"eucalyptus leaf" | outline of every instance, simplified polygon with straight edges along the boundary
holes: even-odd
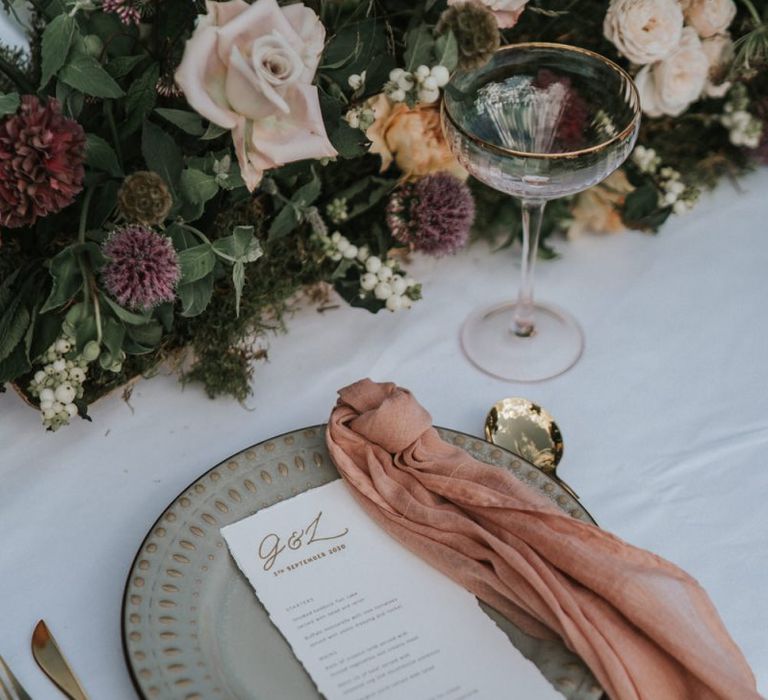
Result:
[[[179,128],[186,133],[195,136],[201,136],[205,130],[203,126],[201,117],[196,113],[178,109],[156,108],[155,112],[166,120]]]
[[[178,193],[183,165],[183,158],[181,150],[172,137],[160,128],[151,122],[145,120],[142,135],[142,154],[149,169],[159,174],[166,183],[174,196],[174,200],[178,200]]]
[[[236,317],[239,317],[241,299],[245,278],[244,263],[238,260],[238,261],[234,263],[232,273],[233,284],[235,292],[235,303]]]
[[[213,275],[211,274],[193,282],[179,285],[177,290],[177,294],[181,302],[182,308],[181,315],[185,317],[193,317],[198,315],[204,311],[210,301],[213,290]]]
[[[31,318],[28,310],[22,302],[21,297],[17,296],[14,300],[0,317],[0,361],[6,359],[14,350],[24,337],[28,329]]]
[[[283,237],[287,235],[295,229],[299,222],[299,218],[293,205],[287,204],[272,221],[268,234],[269,240],[275,240]]]
[[[420,24],[407,32],[405,40],[406,44],[406,50],[404,56],[405,70],[413,72],[419,65],[428,65],[433,54],[435,42],[431,28],[428,25]]]
[[[13,92],[13,93],[4,94],[0,95],[0,117],[6,115],[15,113],[17,111],[20,104],[20,98],[18,93]]]
[[[100,297],[105,303],[120,320],[131,326],[140,326],[146,324],[150,319],[150,315],[146,313],[142,313],[130,311],[124,308],[103,293]]]
[[[102,138],[94,134],[90,133],[86,135],[86,162],[90,167],[104,171],[115,177],[119,177],[123,174],[114,149]]]
[[[53,279],[53,285],[49,296],[41,309],[41,314],[58,307],[66,303],[81,289],[83,282],[76,253],[72,245],[55,256],[51,262],[50,273]]]
[[[185,199],[193,203],[197,203],[204,204],[212,198],[218,193],[218,187],[215,176],[193,168],[187,168],[181,172],[181,192]]]
[[[67,12],[59,15],[46,25],[42,35],[41,48],[41,78],[40,87],[44,88],[50,80],[62,67],[67,59],[68,54],[77,30],[77,23]]]
[[[179,253],[179,262],[181,270],[181,284],[188,284],[199,280],[208,275],[213,271],[216,261],[216,257],[210,244],[202,244],[184,250]]]
[[[159,64],[152,62],[145,70],[138,79],[134,80],[128,89],[124,103],[127,117],[125,121],[121,126],[121,135],[128,136],[141,126],[146,116],[151,112],[155,105],[157,97],[156,86],[160,71]]]
[[[437,60],[437,64],[446,67],[448,71],[452,71],[457,67],[459,56],[457,39],[452,31],[448,31],[440,36],[435,43],[435,52]]]
[[[95,58],[85,53],[77,53],[60,70],[58,76],[61,81],[87,95],[104,98],[118,98],[123,96],[124,92],[120,87]]]
[[[138,56],[118,56],[109,61],[105,66],[105,70],[115,79],[121,78],[126,76],[140,63],[146,58],[146,55],[140,55]]]
[[[229,130],[214,123],[210,123],[206,129],[205,133],[201,136],[201,140],[212,140],[217,138],[224,134]]]

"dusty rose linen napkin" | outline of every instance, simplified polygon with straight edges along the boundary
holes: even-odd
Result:
[[[531,634],[544,638],[558,635],[588,666],[613,700],[759,700],[755,680],[744,657],[730,637],[709,598],[697,582],[679,568],[649,552],[639,549],[592,525],[571,518],[505,470],[481,463],[439,437],[426,410],[404,388],[365,379],[341,390],[327,428],[327,444],[334,463],[365,510],[396,539]]]

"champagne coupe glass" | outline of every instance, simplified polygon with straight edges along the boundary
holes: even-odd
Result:
[[[462,326],[461,339],[463,350],[472,363],[487,373],[509,381],[537,381],[556,376],[570,368],[580,358],[585,341],[577,321],[556,307],[533,302],[533,275],[544,208],[548,200],[575,194],[599,183],[623,163],[634,146],[640,122],[639,93],[628,73],[607,59],[586,49],[551,43],[526,43],[501,47],[483,68],[455,73],[446,87],[442,105],[442,122],[447,141],[460,163],[478,180],[521,201],[523,235],[521,281],[517,301],[506,301],[473,312]]]

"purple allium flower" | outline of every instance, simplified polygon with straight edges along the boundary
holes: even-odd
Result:
[[[410,246],[415,250],[436,256],[454,253],[466,245],[475,214],[475,204],[470,191],[466,184],[449,173],[442,172],[423,177],[415,183],[406,183],[392,195],[387,206],[387,223],[395,239]]]
[[[180,269],[177,254],[170,239],[144,226],[134,225],[115,230],[104,244],[103,251],[108,260],[102,274],[104,284],[109,293],[122,305],[130,309],[139,310],[149,309],[163,302],[172,301],[175,297],[175,289],[180,277]]]
[[[104,0],[102,7],[103,11],[109,13],[116,14],[124,25],[129,25],[133,24],[138,25],[141,20],[141,13],[136,0]]]

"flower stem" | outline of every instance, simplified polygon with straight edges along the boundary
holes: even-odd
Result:
[[[91,301],[93,302],[97,336],[97,342],[101,344],[103,334],[102,329],[101,312],[95,278],[85,253],[81,252],[77,255],[84,286],[83,302],[87,313]],[[94,187],[90,187],[86,191],[81,209],[78,232],[78,244],[84,244],[87,227],[87,222],[90,205],[94,192]]]
[[[104,100],[104,109],[107,120],[114,145],[116,154],[121,170],[123,169],[123,156],[118,133],[114,116],[112,102],[109,100]]]
[[[36,90],[32,82],[25,76],[23,72],[4,58],[0,56],[0,73],[3,73],[18,89],[22,94],[34,94]]]

